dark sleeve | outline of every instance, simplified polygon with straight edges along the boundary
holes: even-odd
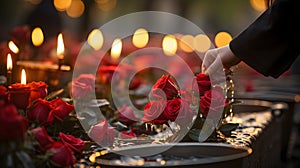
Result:
[[[271,76],[275,78],[279,77],[284,72],[289,69],[291,65],[300,53],[300,25],[299,27],[300,19],[300,0],[278,0],[261,15],[247,28],[231,41],[230,46],[232,52],[244,62],[260,73],[266,76]]]

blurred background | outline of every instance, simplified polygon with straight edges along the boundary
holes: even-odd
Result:
[[[32,27],[40,26],[44,31],[46,41],[48,36],[56,35],[63,30],[67,30],[74,35],[80,40],[87,38],[88,33],[93,29],[99,27],[107,22],[120,16],[135,12],[148,10],[159,11],[163,11],[173,13],[183,17],[191,21],[200,27],[208,34],[215,34],[221,31],[226,31],[234,36],[240,32],[245,27],[253,21],[265,8],[264,0],[228,0],[224,1],[216,0],[125,0],[40,0],[12,0],[8,1],[0,1],[1,8],[0,13],[0,41],[8,40],[11,29],[24,24],[28,24]]]

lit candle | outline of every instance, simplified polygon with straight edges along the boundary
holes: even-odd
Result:
[[[7,85],[9,86],[11,84],[12,78],[12,68],[13,64],[12,66],[12,60],[11,55],[12,54],[8,53],[7,58]]]
[[[21,84],[26,85],[27,81],[26,83],[26,73],[24,69],[22,69],[21,74]]]
[[[122,48],[122,43],[121,39],[118,39],[118,38],[114,40],[112,45],[111,52],[111,57],[113,61],[117,61],[121,54]]]
[[[176,38],[172,35],[166,35],[163,39],[162,46],[163,50],[165,54],[165,55],[170,56],[174,55],[176,53],[177,49],[177,43]]]
[[[26,84],[26,74],[24,69],[22,69],[21,74],[21,83],[15,83],[9,86],[9,101],[13,104],[18,108],[22,109],[26,109],[26,108],[30,103],[30,98],[31,88],[30,86]]]
[[[14,53],[17,54],[19,53],[19,49],[13,41],[9,41],[8,45],[10,50]]]
[[[61,32],[58,36],[57,43],[57,56],[59,60],[59,70],[62,64],[63,64],[64,54],[64,45],[62,33]]]

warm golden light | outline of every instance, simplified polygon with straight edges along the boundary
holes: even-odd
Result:
[[[162,46],[163,50],[165,54],[165,55],[170,56],[174,55],[176,53],[177,49],[177,42],[174,36],[172,35],[166,35],[163,39]]]
[[[40,27],[36,27],[32,32],[31,36],[32,42],[34,46],[40,46],[44,41],[44,36],[41,28]]]
[[[7,56],[7,70],[10,71],[12,70],[13,64],[12,66],[12,61],[11,54],[8,53]]]
[[[141,48],[145,47],[148,43],[149,39],[149,35],[147,30],[142,28],[138,29],[137,29],[134,34],[132,40],[133,45],[137,47],[137,48]]]
[[[21,84],[26,84],[26,73],[24,69],[22,69],[21,74]]]
[[[114,8],[115,8],[116,4],[117,4],[117,0],[95,0],[99,9],[105,12],[109,12],[110,11]]]
[[[14,53],[16,54],[19,53],[19,49],[15,44],[13,41],[9,41],[8,45],[10,50]]]
[[[61,32],[58,36],[57,43],[57,55],[59,59],[63,59],[64,57],[64,45],[62,33]]]
[[[267,9],[267,5],[265,1],[266,0],[250,0],[250,4],[253,8],[255,10],[259,12],[262,12],[266,10]]]
[[[220,32],[216,35],[215,40],[216,47],[220,47],[228,45],[232,39],[232,37],[229,33],[225,32]]]
[[[194,44],[193,45],[194,41],[194,37],[190,35],[184,35],[180,38],[180,42],[179,45],[182,50],[189,53],[192,52],[193,52]]]
[[[70,7],[72,0],[54,0],[54,3],[53,1],[55,8],[59,11],[64,11],[68,8]]]
[[[209,48],[210,50],[211,44],[211,42],[207,35],[203,34],[198,34],[200,35],[195,36],[194,41],[194,47],[196,51],[201,52],[206,52]]]
[[[121,39],[118,39],[118,38],[114,40],[112,45],[111,52],[111,56],[113,60],[115,60],[119,58],[121,54],[122,48],[122,43]]]
[[[69,8],[66,9],[67,15],[73,18],[77,18],[81,16],[83,13],[85,9],[85,6],[83,2],[81,1],[83,0],[72,0],[71,5],[70,4]]]
[[[104,38],[102,33],[99,29],[95,29],[91,31],[88,37],[88,44],[93,48],[96,50],[98,50],[102,48],[104,42]]]

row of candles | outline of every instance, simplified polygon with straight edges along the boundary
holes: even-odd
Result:
[[[60,70],[62,65],[63,65],[64,55],[64,45],[62,33],[61,32],[58,36],[57,41],[57,57],[59,61],[58,66],[58,70]],[[12,78],[13,62],[12,56],[9,52],[7,55],[7,85],[10,86],[12,82]],[[9,48],[13,53],[18,54],[19,50],[17,46],[12,42],[14,41],[10,41],[8,44]],[[22,84],[26,84],[26,73],[24,69],[22,69],[21,76],[21,84]],[[25,80],[25,83],[24,82]]]

